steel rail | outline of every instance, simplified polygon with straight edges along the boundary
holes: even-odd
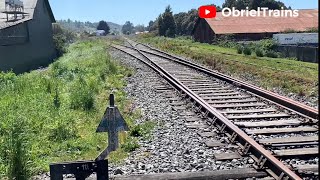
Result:
[[[256,165],[262,169],[266,167],[272,171],[277,179],[291,179],[300,180],[301,178],[292,171],[280,161],[271,154],[271,152],[265,149],[245,133],[241,129],[235,125],[214,108],[184,85],[165,70],[154,62],[142,52],[138,49],[134,49],[146,59],[152,63],[152,65],[149,63],[134,55],[123,50],[123,49],[111,46],[125,53],[130,55],[135,58],[138,59],[150,67],[156,72],[158,73],[179,91],[185,95],[185,98],[189,98],[192,103],[197,106],[199,111],[203,112],[207,117],[212,119],[212,123],[219,127],[221,132],[232,135],[232,141],[236,141],[240,143],[244,148],[244,154],[249,152],[256,157]]]
[[[216,78],[220,79],[229,83],[234,84],[248,91],[267,99],[278,104],[279,104],[292,110],[300,113],[306,116],[314,119],[318,119],[319,117],[318,110],[316,110],[316,109],[291,99],[272,92],[261,88],[242,81],[212,70],[206,68],[200,65],[191,62],[163,51],[157,49],[141,43],[138,43],[151,49],[160,53],[162,53],[172,58],[174,58],[177,60],[175,62],[194,68],[200,71]],[[141,51],[148,53],[150,53],[146,51],[142,50]],[[167,57],[163,56],[161,57],[165,58],[170,59]],[[157,54],[153,54],[158,56],[160,56]]]

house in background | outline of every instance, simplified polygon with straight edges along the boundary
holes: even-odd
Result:
[[[105,30],[96,30],[96,36],[105,36],[106,35]]]
[[[311,10],[299,10],[299,17],[261,17],[223,17],[221,12],[217,12],[216,18],[205,19],[199,18],[195,25],[192,33],[195,41],[206,43],[212,43],[218,38],[225,35],[231,35],[237,40],[258,40],[266,38],[272,38],[274,33],[275,34],[289,30],[299,31],[303,32],[308,30],[311,28],[318,28],[318,9]]]
[[[25,0],[21,1],[17,0],[0,0],[0,71],[8,71],[12,69],[15,73],[20,73],[43,66],[49,65],[56,56],[53,40],[52,24],[55,20],[51,9],[48,0]]]

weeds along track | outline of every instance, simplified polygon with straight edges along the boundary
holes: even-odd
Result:
[[[218,128],[221,133],[227,135],[230,144],[235,144],[238,148],[238,153],[242,156],[246,156],[250,157],[255,161],[254,166],[257,170],[262,170],[267,172],[271,176],[276,179],[318,179],[318,111],[314,109],[273,93],[264,90],[205,68],[151,47],[128,40],[128,46],[113,45],[113,47],[140,60],[159,74],[171,84],[182,96],[190,101],[193,105],[194,110],[199,112],[207,119],[207,123]]]

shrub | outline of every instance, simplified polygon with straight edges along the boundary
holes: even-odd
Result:
[[[263,52],[260,48],[256,48],[255,51],[256,56],[259,57],[263,57]]]
[[[250,48],[248,47],[244,47],[243,52],[245,55],[251,55],[251,53],[252,53]]]
[[[275,50],[277,46],[277,43],[272,39],[263,39],[265,40],[260,40],[259,44],[257,45],[263,50],[261,51],[266,51]]]
[[[277,58],[278,56],[278,54],[274,51],[270,50],[268,51],[264,54],[268,57],[273,58]]]
[[[238,54],[242,54],[243,50],[243,47],[239,45],[237,47],[237,52]]]
[[[218,37],[214,43],[215,44],[223,47],[230,48],[235,48],[237,47],[237,43],[234,40],[234,35],[232,34],[228,35],[225,35]]]

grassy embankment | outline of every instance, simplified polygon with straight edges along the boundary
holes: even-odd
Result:
[[[103,40],[87,40],[70,45],[67,53],[57,61],[49,66],[47,70],[35,71],[19,75],[11,73],[0,73],[0,113],[1,117],[0,126],[0,179],[7,177],[11,179],[15,178],[26,179],[31,176],[49,170],[49,163],[65,161],[94,159],[107,145],[107,133],[94,133],[108,104],[109,93],[113,90],[116,98],[116,103],[132,131],[129,135],[121,132],[120,139],[122,147],[108,159],[112,162],[119,162],[126,156],[128,152],[138,147],[136,136],[146,135],[152,128],[154,123],[150,122],[139,126],[134,125],[135,120],[141,116],[139,110],[132,110],[130,101],[126,98],[123,89],[125,85],[124,77],[132,75],[133,71],[120,66],[106,53],[108,46]]]
[[[238,54],[236,49],[220,47],[220,46],[206,44],[195,42],[191,39],[179,38],[174,39],[161,37],[139,36],[138,40],[142,42],[147,43],[162,50],[194,59],[196,61],[212,67],[220,72],[229,74],[241,79],[249,79],[253,81],[261,87],[271,90],[274,88],[281,88],[286,93],[294,93],[301,96],[312,97],[318,97],[318,64],[298,61],[282,58],[278,58],[258,57],[254,54],[249,56]]]

